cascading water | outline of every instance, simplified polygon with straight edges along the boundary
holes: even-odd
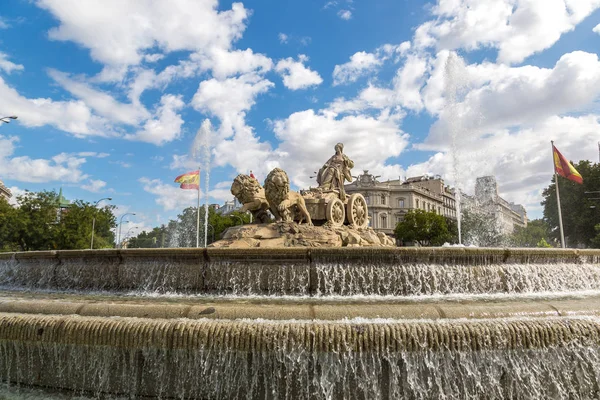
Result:
[[[600,394],[600,251],[444,248],[416,249],[213,249],[209,248],[39,252],[0,254],[0,380],[9,386],[0,389],[0,394],[15,398],[51,398],[57,389],[86,398],[136,397],[220,399],[465,399],[599,398]]]

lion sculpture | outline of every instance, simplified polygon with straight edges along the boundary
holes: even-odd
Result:
[[[277,221],[291,222],[297,219],[301,224],[304,219],[308,225],[312,225],[312,221],[310,215],[307,210],[304,199],[299,193],[290,190],[289,183],[289,179],[287,173],[283,170],[279,168],[274,168],[268,175],[264,182],[265,195],[271,210]]]
[[[255,221],[261,223],[268,223],[270,219],[268,211],[270,207],[265,195],[265,191],[258,181],[256,179],[244,174],[239,174],[234,180],[230,189],[233,196],[237,198],[242,205],[241,212],[250,211]]]

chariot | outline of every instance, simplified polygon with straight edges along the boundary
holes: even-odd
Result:
[[[300,192],[304,199],[307,210],[314,224],[320,224],[328,222],[335,227],[341,226],[345,224],[353,226],[357,228],[364,228],[368,226],[368,209],[366,201],[362,194],[358,193],[347,195],[345,201],[341,200],[338,191],[322,191],[318,188]]]

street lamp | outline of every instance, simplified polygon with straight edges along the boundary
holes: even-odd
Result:
[[[119,228],[117,244],[117,248],[121,248],[121,244],[120,240],[121,236],[121,230],[123,217],[124,217],[127,215],[131,215],[135,216],[137,214],[133,213],[125,213],[120,217]]]
[[[113,199],[109,197],[105,197],[107,198],[103,198],[95,202],[94,207],[93,222],[92,226],[91,241],[90,249],[93,249],[94,236],[95,226],[95,217],[97,209],[97,206],[101,201],[106,200],[110,201]]]
[[[5,123],[9,123],[11,119],[14,120],[16,120],[18,117],[14,115],[11,116],[1,117],[0,116],[0,121],[4,122]]]
[[[131,227],[127,232],[123,240],[124,241],[128,240],[132,235],[130,235],[130,232],[133,230],[138,228],[136,225],[135,227]]]

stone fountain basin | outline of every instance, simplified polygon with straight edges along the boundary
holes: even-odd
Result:
[[[471,298],[449,297],[419,299],[393,298],[342,298],[332,299],[257,297],[251,298],[229,298],[219,297],[181,298],[112,296],[104,294],[27,293],[6,291],[0,291],[0,313],[60,315],[74,315],[90,317],[127,317],[161,319],[173,319],[177,318],[223,320],[250,319],[273,320],[318,320],[329,321],[359,319],[428,320],[460,319],[481,319],[523,317],[600,316],[600,291],[579,294],[573,293],[546,297],[534,296],[504,296],[493,298],[472,296]]]

